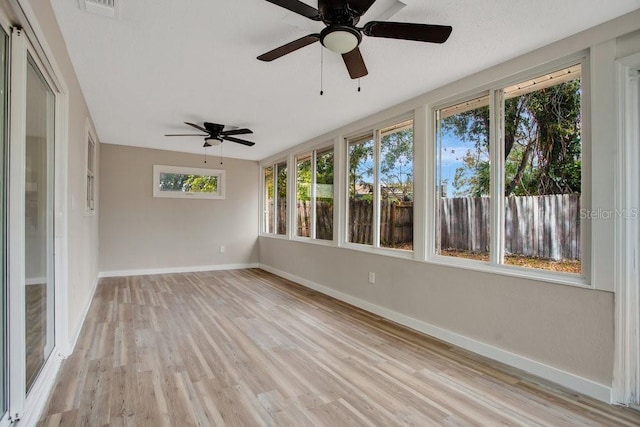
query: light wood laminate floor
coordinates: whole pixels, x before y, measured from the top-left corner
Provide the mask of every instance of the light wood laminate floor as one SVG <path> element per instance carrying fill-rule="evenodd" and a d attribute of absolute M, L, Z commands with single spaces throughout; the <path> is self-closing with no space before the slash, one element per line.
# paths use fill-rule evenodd
<path fill-rule="evenodd" d="M 640 412 L 607 405 L 407 329 L 363 311 L 260 270 L 227 271 L 101 279 L 74 353 L 65 361 L 39 426 L 157 426 L 220 425 L 237 426 L 288 425 L 292 426 L 407 425 L 425 426 L 454 425 L 639 426 Z"/>

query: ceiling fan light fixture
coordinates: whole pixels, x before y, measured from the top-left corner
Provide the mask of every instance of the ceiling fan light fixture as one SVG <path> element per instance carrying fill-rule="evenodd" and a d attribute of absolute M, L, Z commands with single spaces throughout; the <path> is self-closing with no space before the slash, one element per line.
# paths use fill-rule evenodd
<path fill-rule="evenodd" d="M 220 138 L 208 137 L 206 138 L 205 139 L 205 146 L 216 146 L 221 144 L 223 140 Z"/>
<path fill-rule="evenodd" d="M 339 54 L 344 54 L 349 52 L 356 48 L 360 43 L 362 37 L 359 31 L 354 28 L 343 26 L 328 26 L 321 33 L 320 40 L 323 46 L 332 51 Z"/>

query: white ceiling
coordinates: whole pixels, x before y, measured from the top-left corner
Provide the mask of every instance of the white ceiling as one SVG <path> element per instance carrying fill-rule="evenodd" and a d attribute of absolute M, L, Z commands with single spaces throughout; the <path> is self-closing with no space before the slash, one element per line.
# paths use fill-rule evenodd
<path fill-rule="evenodd" d="M 442 45 L 377 38 L 364 38 L 360 47 L 370 74 L 361 80 L 362 92 L 357 93 L 357 81 L 350 80 L 341 57 L 327 50 L 324 55 L 324 95 L 320 97 L 320 44 L 314 44 L 270 63 L 255 60 L 257 56 L 280 45 L 323 28 L 323 24 L 308 20 L 263 0 L 120 0 L 119 17 L 114 19 L 88 13 L 80 8 L 77 0 L 65 0 L 52 3 L 101 142 L 197 153 L 202 153 L 202 140 L 194 137 L 164 137 L 164 133 L 190 133 L 184 121 L 199 122 L 208 121 L 249 128 L 255 132 L 247 138 L 257 143 L 251 148 L 228 142 L 224 144 L 224 156 L 258 160 L 463 77 L 639 8 L 640 0 L 429 0 L 401 0 L 407 5 L 389 20 L 452 25 L 454 30 L 448 41 Z M 360 25 L 379 17 L 398 0 L 379 0 L 360 21 Z M 305 0 L 315 8 L 317 0 Z M 219 154 L 217 147 L 208 154 Z"/>

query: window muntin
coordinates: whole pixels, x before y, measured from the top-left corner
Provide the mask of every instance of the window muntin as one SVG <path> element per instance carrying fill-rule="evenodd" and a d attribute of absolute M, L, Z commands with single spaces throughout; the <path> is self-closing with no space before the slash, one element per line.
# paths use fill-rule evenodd
<path fill-rule="evenodd" d="M 186 198 L 209 199 L 225 199 L 224 186 L 224 170 L 157 165 L 153 165 L 153 196 L 157 198 Z"/>
<path fill-rule="evenodd" d="M 489 96 L 485 95 L 437 111 L 436 116 L 436 160 L 436 230 L 435 253 L 439 255 L 485 261 L 489 261 L 490 241 L 490 211 L 491 207 L 489 131 L 490 125 Z"/>
<path fill-rule="evenodd" d="M 581 90 L 581 68 L 579 64 L 504 88 L 502 92 L 504 100 L 504 136 L 502 141 L 504 149 L 504 254 L 503 263 L 523 267 L 580 274 L 582 270 L 581 261 L 581 235 L 580 214 L 582 185 Z"/>

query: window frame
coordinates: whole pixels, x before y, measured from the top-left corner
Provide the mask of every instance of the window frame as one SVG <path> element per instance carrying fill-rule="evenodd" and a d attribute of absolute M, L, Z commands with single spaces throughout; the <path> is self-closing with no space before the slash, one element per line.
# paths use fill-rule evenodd
<path fill-rule="evenodd" d="M 153 165 L 153 198 L 197 199 L 225 199 L 225 171 L 221 169 L 216 169 L 198 168 L 178 166 L 158 165 Z M 205 176 L 212 176 L 217 177 L 217 192 L 213 193 L 203 192 L 162 191 L 159 189 L 160 181 L 160 176 L 162 173 L 185 174 L 189 174 Z"/>
<path fill-rule="evenodd" d="M 340 216 L 341 220 L 344 221 L 339 241 L 340 246 L 351 249 L 375 253 L 381 253 L 395 257 L 415 259 L 419 253 L 415 245 L 416 230 L 414 225 L 414 250 L 406 250 L 380 246 L 380 163 L 382 131 L 389 127 L 408 121 L 412 121 L 414 131 L 413 144 L 413 177 L 415 186 L 416 170 L 416 140 L 415 136 L 416 120 L 416 110 L 414 109 L 409 112 L 389 119 L 341 136 L 341 155 L 345 157 L 341 171 L 345 178 L 342 185 L 343 194 L 342 203 L 344 207 Z M 349 207 L 349 140 L 365 136 L 371 134 L 374 142 L 373 155 L 373 197 L 373 218 L 372 225 L 373 231 L 372 244 L 356 243 L 349 241 L 349 230 L 350 226 Z M 415 199 L 415 187 L 414 189 L 414 201 Z"/>
<path fill-rule="evenodd" d="M 429 108 L 432 125 L 428 143 L 432 161 L 426 165 L 433 168 L 431 179 L 434 185 L 428 187 L 427 192 L 431 207 L 431 218 L 428 222 L 429 231 L 426 243 L 426 261 L 456 267 L 502 274 L 560 284 L 589 288 L 594 288 L 591 278 L 591 227 L 588 221 L 580 221 L 581 251 L 581 274 L 566 273 L 504 264 L 504 224 L 505 219 L 504 184 L 504 170 L 505 164 L 503 138 L 505 124 L 503 114 L 504 109 L 503 88 L 575 65 L 581 65 L 581 209 L 591 209 L 591 172 L 592 164 L 590 155 L 591 147 L 590 122 L 590 76 L 588 52 L 579 52 L 559 60 L 523 71 L 468 92 L 460 96 L 452 97 L 430 105 Z M 436 142 L 438 129 L 437 114 L 439 110 L 482 96 L 489 94 L 490 123 L 489 134 L 489 144 L 491 169 L 490 180 L 491 211 L 490 216 L 490 261 L 482 261 L 438 255 L 436 249 L 437 193 L 436 195 L 438 150 Z"/>

